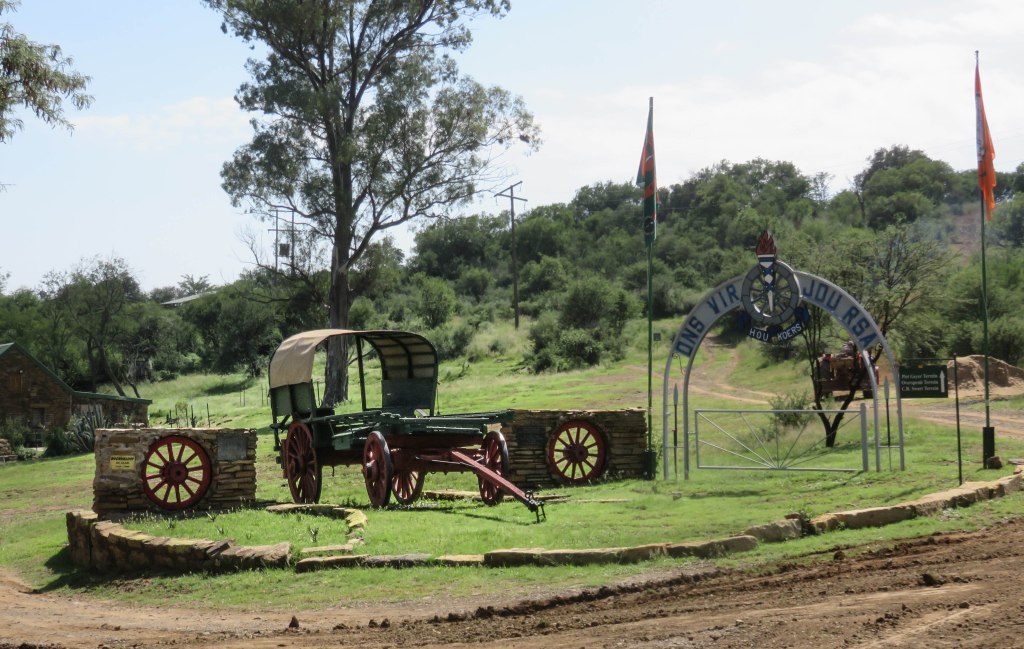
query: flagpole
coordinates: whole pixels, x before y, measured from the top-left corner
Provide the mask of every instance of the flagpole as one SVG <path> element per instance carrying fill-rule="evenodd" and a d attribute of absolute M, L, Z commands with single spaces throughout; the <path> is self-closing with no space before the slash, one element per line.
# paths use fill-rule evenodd
<path fill-rule="evenodd" d="M 983 323 L 983 372 L 985 415 L 985 425 L 983 429 L 983 467 L 988 468 L 989 459 L 995 456 L 995 436 L 990 417 L 989 344 L 989 332 L 987 292 L 986 237 L 986 219 L 990 218 L 994 202 L 992 198 L 992 190 L 995 186 L 995 171 L 992 162 L 995 154 L 992 145 L 984 110 L 980 83 L 979 54 L 976 49 L 976 73 L 975 82 L 979 176 L 981 227 L 981 260 L 982 270 L 981 295 Z"/>
<path fill-rule="evenodd" d="M 648 438 L 647 443 L 648 449 L 651 454 L 649 470 L 652 480 L 656 474 L 653 438 L 653 427 L 654 423 L 652 418 L 653 408 L 653 279 L 653 245 L 656 235 L 656 230 L 654 236 L 645 236 L 647 255 L 647 329 L 648 366 L 647 371 L 648 395 L 647 406 Z M 654 227 L 656 228 L 657 216 L 657 189 L 655 185 L 655 193 L 653 211 Z M 653 97 L 649 97 L 649 120 L 653 122 Z"/>
<path fill-rule="evenodd" d="M 647 126 L 637 179 L 637 184 L 643 187 L 643 230 L 647 256 L 647 354 L 648 358 L 647 377 L 647 440 L 644 456 L 645 473 L 649 479 L 656 479 L 656 452 L 653 442 L 653 283 L 653 246 L 657 233 L 657 186 L 654 153 L 653 130 L 653 97 L 650 97 Z"/>
<path fill-rule="evenodd" d="M 652 418 L 653 406 L 653 294 L 652 286 L 653 254 L 653 241 L 647 241 L 647 325 L 647 336 L 648 366 L 647 370 L 648 396 L 647 409 L 648 431 L 648 449 L 653 450 L 653 427 L 654 423 Z M 652 465 L 651 469 L 652 475 L 657 472 Z"/>
<path fill-rule="evenodd" d="M 981 295 L 983 322 L 983 374 L 984 390 L 985 424 L 983 431 L 983 465 L 987 468 L 989 459 L 995 455 L 995 446 L 994 429 L 991 425 L 990 415 L 989 346 L 989 324 L 987 294 L 986 243 L 986 230 L 985 199 L 983 194 L 981 201 L 981 256 L 982 278 Z"/>

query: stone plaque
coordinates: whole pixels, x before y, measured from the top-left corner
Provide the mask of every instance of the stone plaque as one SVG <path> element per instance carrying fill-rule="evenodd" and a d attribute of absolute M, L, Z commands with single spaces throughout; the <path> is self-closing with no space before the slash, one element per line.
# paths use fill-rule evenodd
<path fill-rule="evenodd" d="M 243 434 L 232 433 L 219 435 L 217 439 L 218 447 L 218 460 L 225 461 L 235 461 L 247 459 L 247 437 Z"/>
<path fill-rule="evenodd" d="M 132 455 L 111 455 L 110 460 L 110 471 L 134 471 L 136 463 L 136 458 Z"/>
<path fill-rule="evenodd" d="M 519 426 L 516 430 L 516 438 L 518 446 L 524 448 L 544 448 L 547 440 L 547 431 L 545 427 L 536 425 Z"/>

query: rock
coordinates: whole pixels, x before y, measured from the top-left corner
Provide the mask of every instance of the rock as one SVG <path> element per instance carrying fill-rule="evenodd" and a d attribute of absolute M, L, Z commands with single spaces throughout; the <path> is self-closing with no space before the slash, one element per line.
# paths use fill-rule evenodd
<path fill-rule="evenodd" d="M 787 518 L 787 519 L 748 528 L 743 534 L 752 536 L 763 542 L 778 542 L 800 538 L 802 531 L 801 519 L 797 518 L 793 519 Z"/>

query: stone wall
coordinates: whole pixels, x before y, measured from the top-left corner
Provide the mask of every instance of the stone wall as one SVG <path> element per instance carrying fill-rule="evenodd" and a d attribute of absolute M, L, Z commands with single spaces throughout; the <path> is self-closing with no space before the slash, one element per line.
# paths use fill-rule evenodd
<path fill-rule="evenodd" d="M 238 546 L 231 540 L 182 539 L 150 535 L 142 532 L 129 530 L 114 522 L 99 520 L 97 513 L 81 510 L 67 512 L 66 519 L 70 555 L 75 566 L 108 572 L 133 571 L 141 570 L 186 573 L 197 571 L 212 571 L 287 567 L 290 563 L 290 544 L 286 542 L 264 546 Z"/>
<path fill-rule="evenodd" d="M 642 408 L 602 411 L 514 410 L 511 424 L 501 429 L 509 447 L 510 471 L 509 479 L 521 488 L 528 489 L 557 486 L 556 473 L 548 464 L 547 447 L 552 435 L 566 422 L 579 421 L 591 424 L 603 435 L 607 450 L 607 460 L 600 478 L 645 478 L 644 455 L 646 447 L 646 416 Z"/>
<path fill-rule="evenodd" d="M 96 470 L 93 484 L 94 494 L 93 511 L 101 515 L 111 512 L 143 510 L 161 510 L 159 506 L 148 498 L 143 488 L 142 471 L 146 455 L 152 443 L 165 436 L 176 435 L 191 439 L 205 450 L 210 460 L 211 478 L 207 492 L 194 507 L 201 509 L 222 509 L 249 505 L 255 500 L 256 486 L 255 460 L 257 435 L 253 429 L 97 429 L 95 445 Z"/>

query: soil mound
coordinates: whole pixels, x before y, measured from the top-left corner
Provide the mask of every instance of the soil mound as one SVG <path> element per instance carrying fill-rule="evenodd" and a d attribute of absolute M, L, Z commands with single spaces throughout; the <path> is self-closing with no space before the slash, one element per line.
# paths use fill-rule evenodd
<path fill-rule="evenodd" d="M 989 382 L 990 388 L 1009 388 L 1024 391 L 1024 370 L 999 359 L 989 357 Z M 957 358 L 957 386 L 962 390 L 983 389 L 984 381 L 984 355 L 971 355 Z M 952 374 L 953 368 L 953 361 L 949 361 L 946 365 Z"/>

